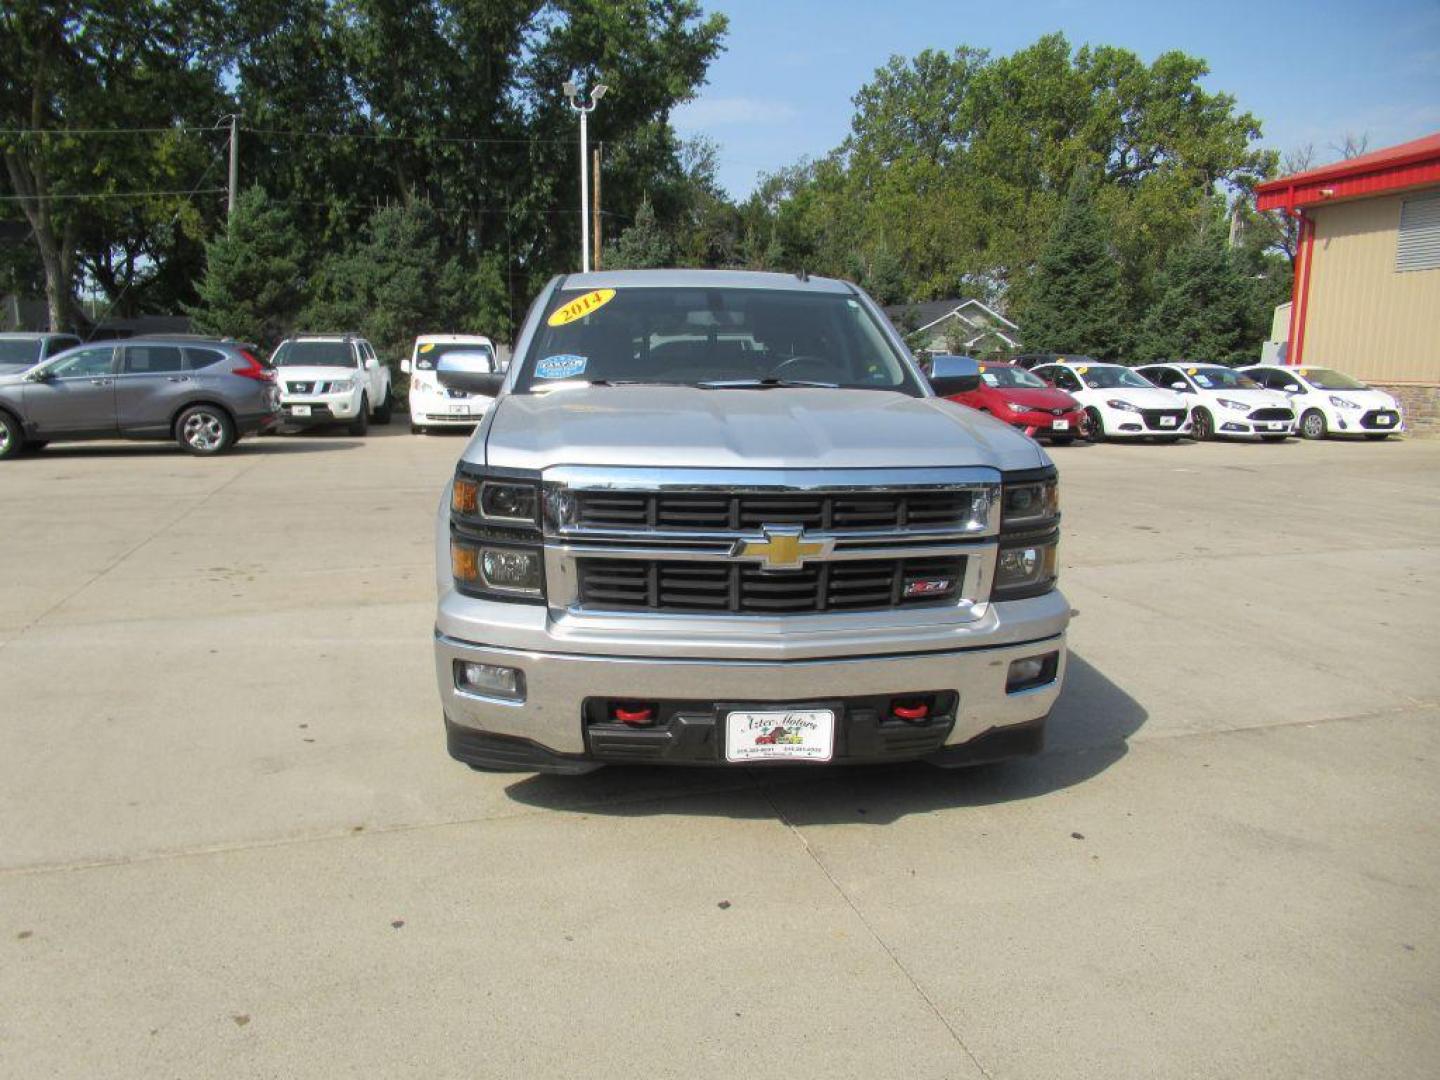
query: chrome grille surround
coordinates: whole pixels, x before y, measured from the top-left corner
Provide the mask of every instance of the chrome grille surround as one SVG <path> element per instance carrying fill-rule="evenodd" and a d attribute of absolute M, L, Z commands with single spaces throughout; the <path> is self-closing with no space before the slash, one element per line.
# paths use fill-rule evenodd
<path fill-rule="evenodd" d="M 582 604 L 580 560 L 622 560 L 715 568 L 737 566 L 785 581 L 785 575 L 856 561 L 954 559 L 964 568 L 960 587 L 930 606 L 960 617 L 978 617 L 990 592 L 1000 520 L 1001 475 L 991 468 L 864 469 L 807 470 L 556 467 L 543 472 L 544 534 L 548 603 L 552 611 L 666 618 L 673 613 L 663 604 L 642 609 Z M 768 569 L 765 557 L 749 557 L 742 552 L 779 534 L 798 531 L 815 553 L 784 569 Z M 586 505 L 622 510 L 633 524 L 620 525 L 614 512 L 600 525 Z M 926 607 L 912 598 L 903 604 L 888 602 L 849 611 L 888 611 Z M 749 612 L 717 609 L 705 618 L 754 618 Z M 673 614 L 694 617 L 697 611 L 680 607 Z M 908 507 L 922 508 L 911 524 Z"/>

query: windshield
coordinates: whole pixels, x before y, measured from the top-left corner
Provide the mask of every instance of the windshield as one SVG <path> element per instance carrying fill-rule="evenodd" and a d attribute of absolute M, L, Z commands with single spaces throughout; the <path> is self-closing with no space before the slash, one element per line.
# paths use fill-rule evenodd
<path fill-rule="evenodd" d="M 414 365 L 416 370 L 433 370 L 440 357 L 448 353 L 461 352 L 483 355 L 490 358 L 492 370 L 494 366 L 493 350 L 486 344 L 455 342 L 423 342 L 418 345 Z"/>
<path fill-rule="evenodd" d="M 313 366 L 334 367 L 357 367 L 351 352 L 350 343 L 343 341 L 300 340 L 282 342 L 272 359 L 275 367 Z"/>
<path fill-rule="evenodd" d="M 855 297 L 837 293 L 715 287 L 711 288 L 631 288 L 558 292 L 527 353 L 518 388 L 522 393 L 567 381 L 741 386 L 807 384 L 898 390 L 920 397 L 924 393 L 875 320 Z"/>
<path fill-rule="evenodd" d="M 1209 390 L 1242 389 L 1260 389 L 1259 384 L 1249 377 L 1231 369 L 1216 367 L 1207 367 L 1203 368 L 1184 368 L 1186 374 L 1190 376 L 1199 387 Z"/>
<path fill-rule="evenodd" d="M 1138 389 L 1154 389 L 1154 385 L 1131 369 L 1117 366 L 1081 366 L 1073 369 L 1089 389 L 1133 388 Z"/>
<path fill-rule="evenodd" d="M 980 372 L 982 381 L 989 387 L 1012 388 L 1032 388 L 1045 389 L 1047 384 L 1037 376 L 1024 369 L 997 365 L 981 365 Z"/>
<path fill-rule="evenodd" d="M 40 340 L 12 339 L 0 339 L 0 364 L 12 365 L 17 364 L 33 365 L 39 361 L 41 344 Z"/>
<path fill-rule="evenodd" d="M 1356 380 L 1349 376 L 1330 369 L 1302 368 L 1297 372 L 1315 388 L 1323 390 L 1363 390 L 1370 389 L 1367 385 Z"/>

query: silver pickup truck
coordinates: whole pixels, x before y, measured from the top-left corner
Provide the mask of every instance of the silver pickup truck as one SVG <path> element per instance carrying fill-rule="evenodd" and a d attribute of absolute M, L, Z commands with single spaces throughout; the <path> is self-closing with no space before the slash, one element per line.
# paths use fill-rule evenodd
<path fill-rule="evenodd" d="M 508 373 L 469 368 L 463 354 L 437 365 L 443 385 L 497 396 L 459 462 L 438 514 L 435 651 L 449 752 L 476 769 L 583 773 L 608 763 L 711 765 L 925 761 L 964 766 L 1036 752 L 1064 674 L 1069 606 L 1056 587 L 1059 514 L 1056 471 L 1040 446 L 1008 426 L 939 397 L 975 386 L 977 366 L 965 358 L 941 358 L 928 382 L 874 301 L 848 282 L 810 277 L 732 271 L 631 271 L 562 276 L 546 285 L 526 317 Z"/>

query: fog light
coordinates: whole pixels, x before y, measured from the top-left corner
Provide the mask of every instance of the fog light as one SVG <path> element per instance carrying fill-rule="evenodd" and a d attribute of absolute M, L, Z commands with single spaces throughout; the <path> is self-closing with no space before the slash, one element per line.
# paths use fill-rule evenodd
<path fill-rule="evenodd" d="M 522 670 L 503 666 L 455 660 L 454 665 L 454 676 L 457 689 L 467 692 L 522 702 L 525 698 L 525 680 Z"/>
<path fill-rule="evenodd" d="M 1054 681 L 1058 668 L 1058 651 L 1036 656 L 1023 658 L 1012 661 L 1008 670 L 1006 688 L 1006 693 L 1013 693 L 1039 686 Z"/>

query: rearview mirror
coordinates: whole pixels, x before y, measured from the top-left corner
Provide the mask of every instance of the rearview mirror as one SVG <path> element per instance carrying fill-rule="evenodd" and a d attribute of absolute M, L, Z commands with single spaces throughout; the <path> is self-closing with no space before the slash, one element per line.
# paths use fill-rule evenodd
<path fill-rule="evenodd" d="M 504 382 L 504 376 L 494 371 L 490 356 L 486 353 L 457 351 L 443 354 L 435 365 L 438 382 L 446 388 L 492 397 L 497 396 Z"/>
<path fill-rule="evenodd" d="M 930 378 L 931 385 L 937 395 L 945 397 L 972 391 L 978 388 L 980 382 L 978 361 L 970 357 L 947 355 L 941 355 L 934 358 L 931 369 Z"/>

